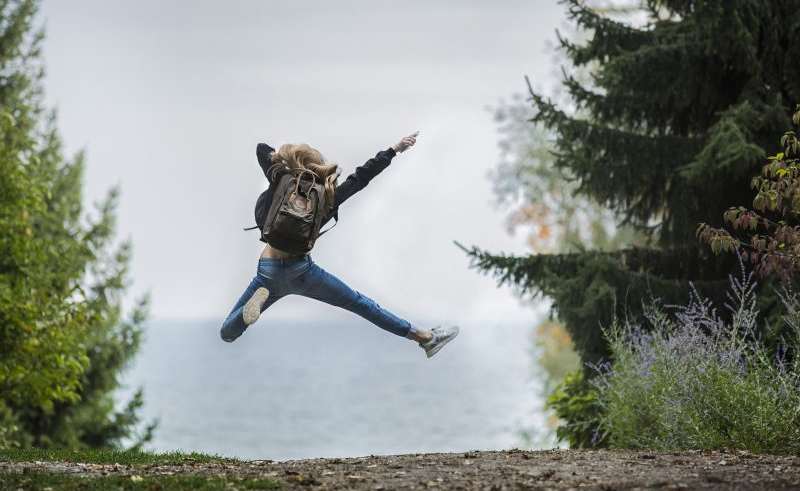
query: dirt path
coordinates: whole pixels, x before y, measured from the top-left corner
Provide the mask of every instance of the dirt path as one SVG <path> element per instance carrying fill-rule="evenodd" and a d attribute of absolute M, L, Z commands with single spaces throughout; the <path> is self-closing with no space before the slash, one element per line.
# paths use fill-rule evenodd
<path fill-rule="evenodd" d="M 249 461 L 235 464 L 215 463 L 134 466 L 43 462 L 0 462 L 0 472 L 19 472 L 26 468 L 95 476 L 106 475 L 197 474 L 215 475 L 226 474 L 242 477 L 269 477 L 283 482 L 286 489 L 365 489 L 373 490 L 416 489 L 567 489 L 574 488 L 607 490 L 632 489 L 800 489 L 800 457 L 759 456 L 743 452 L 687 452 L 663 453 L 616 451 L 584 451 L 574 450 L 528 451 L 512 450 L 508 451 L 444 454 L 420 454 L 284 461 Z"/>

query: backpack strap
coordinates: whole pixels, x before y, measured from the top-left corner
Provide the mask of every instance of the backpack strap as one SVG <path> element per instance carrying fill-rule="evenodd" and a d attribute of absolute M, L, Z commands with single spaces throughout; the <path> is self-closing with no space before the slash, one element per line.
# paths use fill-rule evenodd
<path fill-rule="evenodd" d="M 276 180 L 275 178 L 281 176 L 279 175 L 292 170 L 287 166 L 280 162 L 275 162 L 268 167 L 265 173 L 268 177 L 271 182 Z"/>
<path fill-rule="evenodd" d="M 325 230 L 320 232 L 317 237 L 320 237 L 327 232 L 333 229 L 338 223 L 338 209 L 334 212 L 333 217 L 334 221 L 335 221 L 334 225 Z"/>

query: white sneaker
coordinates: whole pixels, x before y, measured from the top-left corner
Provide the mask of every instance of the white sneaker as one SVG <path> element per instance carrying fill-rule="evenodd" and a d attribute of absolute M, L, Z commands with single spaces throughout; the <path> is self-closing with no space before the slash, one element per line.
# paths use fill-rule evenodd
<path fill-rule="evenodd" d="M 448 343 L 458 335 L 460 330 L 458 326 L 450 326 L 448 327 L 436 327 L 431 330 L 433 336 L 430 341 L 423 343 L 419 343 L 420 347 L 424 349 L 428 358 L 432 357 Z"/>
<path fill-rule="evenodd" d="M 244 306 L 242 315 L 245 325 L 250 325 L 257 321 L 261 313 L 262 308 L 269 296 L 269 289 L 260 286 L 254 293 Z"/>

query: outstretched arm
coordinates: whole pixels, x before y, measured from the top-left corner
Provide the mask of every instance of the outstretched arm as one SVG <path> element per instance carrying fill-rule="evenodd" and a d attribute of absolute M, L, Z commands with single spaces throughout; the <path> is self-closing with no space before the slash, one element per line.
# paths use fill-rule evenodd
<path fill-rule="evenodd" d="M 379 151 L 375 156 L 359 167 L 351 174 L 335 189 L 335 201 L 334 210 L 338 209 L 338 206 L 354 194 L 362 189 L 378 174 L 386 168 L 390 164 L 393 157 L 414 145 L 419 131 L 413 134 L 403 138 L 401 141 L 385 150 Z"/>

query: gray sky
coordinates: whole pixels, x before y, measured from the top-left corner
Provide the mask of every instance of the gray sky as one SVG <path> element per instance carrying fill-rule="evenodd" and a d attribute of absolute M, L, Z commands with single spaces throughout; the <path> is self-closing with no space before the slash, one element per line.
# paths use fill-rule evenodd
<path fill-rule="evenodd" d="M 58 108 L 60 127 L 68 152 L 87 149 L 87 200 L 95 201 L 111 186 L 120 183 L 119 236 L 133 238 L 132 293 L 150 290 L 154 317 L 223 318 L 254 273 L 261 245 L 255 233 L 240 230 L 252 224 L 254 199 L 267 184 L 255 159 L 255 143 L 307 142 L 343 167 L 343 179 L 357 166 L 409 133 L 421 130 L 416 147 L 394 159 L 394 163 L 340 209 L 341 224 L 317 243 L 311 255 L 317 263 L 392 311 L 417 323 L 455 321 L 480 331 L 485 324 L 533 319 L 533 311 L 516 300 L 508 288 L 497 289 L 493 280 L 468 269 L 468 259 L 451 241 L 507 252 L 525 252 L 524 235 L 508 236 L 502 224 L 506 211 L 495 209 L 488 172 L 499 160 L 498 135 L 488 108 L 524 89 L 524 73 L 544 85 L 553 72 L 550 43 L 565 14 L 555 0 L 442 2 L 398 1 L 281 2 L 259 1 L 45 1 L 41 13 L 47 32 L 45 46 L 47 101 Z M 352 314 L 301 297 L 288 297 L 272 306 L 267 316 L 348 319 Z"/>

